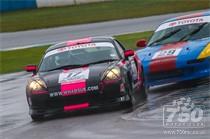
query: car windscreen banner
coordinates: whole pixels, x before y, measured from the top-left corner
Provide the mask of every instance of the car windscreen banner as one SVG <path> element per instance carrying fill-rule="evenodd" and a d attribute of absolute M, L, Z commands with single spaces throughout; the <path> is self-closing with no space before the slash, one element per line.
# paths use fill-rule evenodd
<path fill-rule="evenodd" d="M 210 16 L 204 16 L 202 17 L 194 17 L 196 18 L 183 19 L 170 22 L 165 23 L 159 26 L 158 29 L 154 32 L 156 32 L 166 29 L 178 26 L 193 24 L 197 24 L 202 23 L 210 22 Z"/>
<path fill-rule="evenodd" d="M 114 48 L 114 45 L 112 43 L 106 42 L 103 42 L 99 43 L 92 43 L 82 44 L 70 46 L 60 48 L 50 51 L 47 53 L 46 54 L 44 57 L 45 58 L 50 56 L 56 54 L 68 51 L 76 50 L 81 49 L 93 48 L 98 47 L 110 47 Z"/>

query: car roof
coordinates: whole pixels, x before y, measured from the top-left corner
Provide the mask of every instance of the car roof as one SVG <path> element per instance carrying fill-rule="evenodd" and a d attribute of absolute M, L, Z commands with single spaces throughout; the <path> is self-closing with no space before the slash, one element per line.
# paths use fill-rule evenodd
<path fill-rule="evenodd" d="M 100 36 L 98 37 L 91 37 L 79 39 L 73 40 L 71 40 L 63 42 L 50 46 L 46 51 L 47 52 L 51 51 L 52 50 L 68 46 L 82 44 L 90 43 L 101 42 L 111 42 L 111 43 L 116 39 L 112 37 Z"/>
<path fill-rule="evenodd" d="M 177 17 L 169 19 L 163 22 L 162 21 L 162 25 L 164 23 L 175 21 L 184 19 L 188 19 L 198 17 L 206 16 L 210 16 L 210 11 L 205 11 L 207 12 L 203 12 L 191 14 Z"/>

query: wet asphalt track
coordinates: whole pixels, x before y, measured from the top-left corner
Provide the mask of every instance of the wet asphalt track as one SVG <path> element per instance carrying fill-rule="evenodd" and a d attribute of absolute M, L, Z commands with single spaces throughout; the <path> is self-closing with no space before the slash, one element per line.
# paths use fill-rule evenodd
<path fill-rule="evenodd" d="M 1 115 L 0 124 L 0 131 L 1 139 L 14 139 L 12 138 L 21 139 L 63 139 L 67 138 L 72 139 L 147 139 L 161 139 L 170 138 L 174 139 L 178 138 L 195 139 L 209 139 L 210 131 L 210 83 L 209 79 L 191 82 L 187 82 L 154 87 L 149 92 L 147 100 L 139 103 L 135 110 L 127 109 L 129 108 L 122 109 L 118 108 L 103 110 L 97 110 L 54 117 L 53 117 L 48 120 L 40 122 L 32 122 L 28 114 L 28 108 L 25 97 L 25 88 L 26 80 L 30 75 L 23 72 L 14 74 L 4 75 L 0 76 L 1 89 L 0 102 L 0 111 Z M 173 100 L 181 98 L 182 97 L 191 97 L 192 101 L 197 105 L 203 105 L 205 113 L 205 127 L 198 129 L 183 129 L 190 131 L 196 130 L 201 135 L 172 135 L 166 132 L 170 130 L 163 127 L 162 122 L 163 112 L 162 110 L 164 105 L 171 104 Z"/>

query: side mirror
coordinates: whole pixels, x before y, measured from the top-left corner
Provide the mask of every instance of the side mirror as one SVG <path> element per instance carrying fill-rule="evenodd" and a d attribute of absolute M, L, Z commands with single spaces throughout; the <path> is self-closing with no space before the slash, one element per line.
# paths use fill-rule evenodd
<path fill-rule="evenodd" d="M 144 39 L 140 39 L 142 40 L 137 41 L 136 45 L 138 48 L 142 48 L 146 47 L 147 43 L 148 42 Z"/>
<path fill-rule="evenodd" d="M 28 65 L 24 67 L 25 71 L 30 72 L 31 72 L 35 73 L 37 70 L 37 66 L 35 65 Z"/>
<path fill-rule="evenodd" d="M 125 50 L 124 54 L 125 58 L 127 58 L 131 56 L 134 56 L 134 51 L 132 50 Z"/>

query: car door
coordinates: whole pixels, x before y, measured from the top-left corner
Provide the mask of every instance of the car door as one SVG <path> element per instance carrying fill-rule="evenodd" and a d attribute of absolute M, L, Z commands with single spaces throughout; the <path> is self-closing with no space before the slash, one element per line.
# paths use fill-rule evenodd
<path fill-rule="evenodd" d="M 137 87 L 139 79 L 138 66 L 137 62 L 134 58 L 134 56 L 130 57 L 127 59 L 125 59 L 124 55 L 124 51 L 126 50 L 120 42 L 116 40 L 117 46 L 118 46 L 117 48 L 123 60 L 124 58 L 126 61 L 127 66 L 127 70 L 129 73 L 129 75 L 131 79 L 130 79 L 132 87 L 135 88 Z"/>

